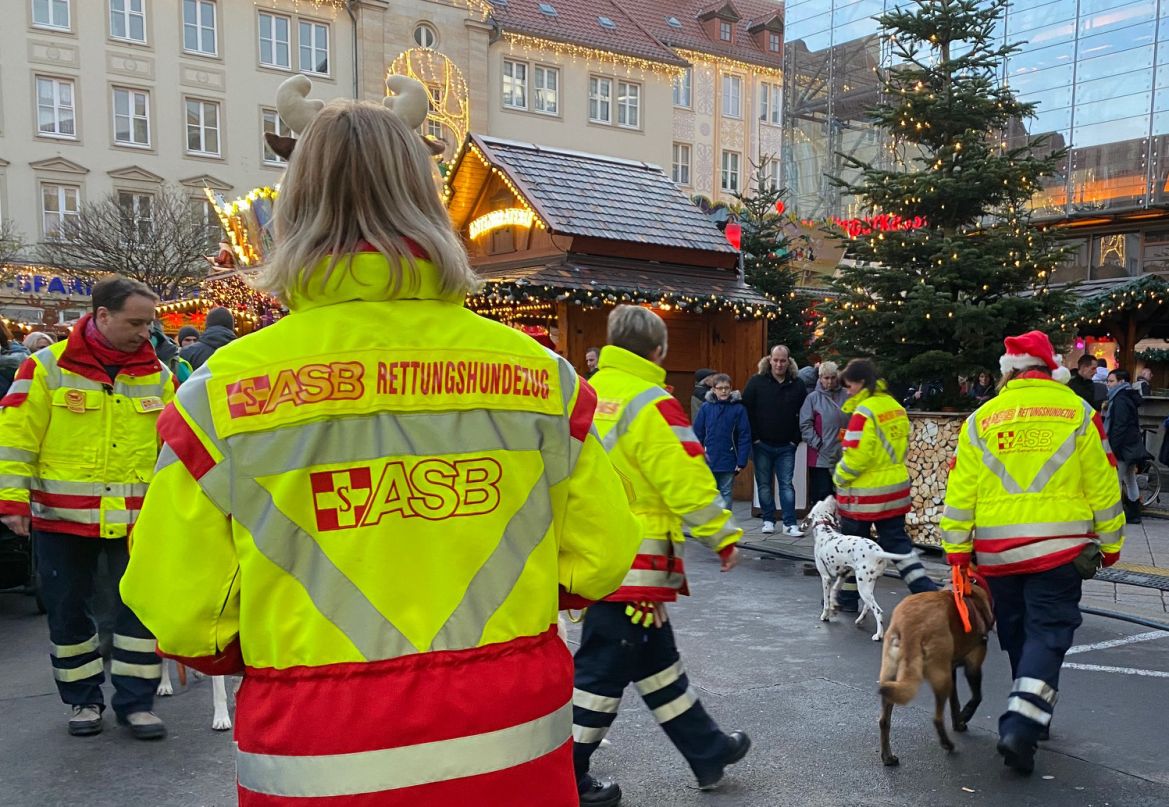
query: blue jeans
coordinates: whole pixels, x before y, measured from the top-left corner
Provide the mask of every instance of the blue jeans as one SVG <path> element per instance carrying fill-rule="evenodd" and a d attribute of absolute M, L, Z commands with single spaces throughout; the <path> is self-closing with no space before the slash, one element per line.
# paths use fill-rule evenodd
<path fill-rule="evenodd" d="M 733 498 L 732 494 L 733 482 L 735 476 L 735 472 L 713 472 L 714 477 L 720 494 L 722 496 L 725 508 L 733 511 Z"/>
<path fill-rule="evenodd" d="M 795 504 L 795 494 L 793 482 L 796 448 L 795 444 L 775 445 L 757 441 L 753 446 L 754 471 L 762 519 L 771 522 L 775 521 L 775 506 L 772 481 L 773 476 L 778 479 L 780 502 L 784 526 L 792 526 L 796 525 Z"/>

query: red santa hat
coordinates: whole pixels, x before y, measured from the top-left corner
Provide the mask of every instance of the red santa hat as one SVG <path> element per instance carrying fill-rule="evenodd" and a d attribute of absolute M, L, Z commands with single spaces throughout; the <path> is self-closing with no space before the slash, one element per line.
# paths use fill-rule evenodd
<path fill-rule="evenodd" d="M 1053 380 L 1066 384 L 1071 378 L 1070 371 L 1062 364 L 1062 356 L 1055 354 L 1048 336 L 1040 331 L 1034 330 L 1018 336 L 1009 336 L 1003 341 L 1007 352 L 1000 359 L 1000 369 L 1004 376 L 1014 370 L 1043 365 L 1050 369 Z"/>

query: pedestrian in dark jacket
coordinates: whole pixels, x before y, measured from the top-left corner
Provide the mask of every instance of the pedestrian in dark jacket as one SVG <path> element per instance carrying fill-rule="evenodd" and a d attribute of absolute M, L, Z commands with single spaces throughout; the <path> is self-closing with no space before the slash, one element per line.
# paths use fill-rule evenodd
<path fill-rule="evenodd" d="M 1076 394 L 1092 406 L 1094 410 L 1099 411 L 1107 395 L 1106 385 L 1093 381 L 1097 366 L 1095 358 L 1090 355 L 1085 354 L 1077 361 L 1077 368 L 1068 385 Z"/>
<path fill-rule="evenodd" d="M 196 370 L 209 359 L 214 352 L 235 339 L 234 318 L 230 311 L 221 307 L 216 307 L 209 311 L 206 318 L 206 327 L 198 341 L 189 345 L 181 351 L 180 356 L 190 364 L 192 368 Z"/>
<path fill-rule="evenodd" d="M 5 327 L 0 323 L 0 400 L 6 395 L 20 366 L 29 355 L 26 351 L 14 348 L 20 343 L 14 343 Z"/>
<path fill-rule="evenodd" d="M 825 360 L 818 368 L 819 383 L 802 404 L 800 415 L 801 436 L 808 445 L 807 460 L 809 471 L 809 484 L 810 502 L 818 502 L 835 493 L 832 477 L 833 471 L 842 456 L 841 432 L 847 427 L 850 416 L 843 413 L 842 406 L 849 396 L 847 391 L 840 385 L 838 364 Z"/>
<path fill-rule="evenodd" d="M 702 368 L 695 371 L 695 385 L 690 402 L 691 423 L 696 422 L 699 411 L 706 402 L 706 397 L 712 386 L 712 378 L 717 372 L 708 368 Z"/>
<path fill-rule="evenodd" d="M 200 334 L 199 330 L 193 326 L 188 325 L 180 328 L 176 337 L 176 341 L 180 350 L 198 341 Z"/>
<path fill-rule="evenodd" d="M 776 345 L 771 351 L 759 373 L 750 379 L 743 392 L 743 402 L 748 414 L 752 436 L 755 478 L 763 522 L 762 533 L 775 533 L 775 506 L 773 480 L 777 479 L 785 535 L 796 538 L 803 535 L 796 522 L 794 479 L 796 447 L 800 441 L 799 414 L 807 393 L 804 384 L 798 379 L 798 368 L 785 345 Z"/>
<path fill-rule="evenodd" d="M 975 399 L 976 406 L 980 406 L 991 398 L 995 396 L 995 387 L 993 379 L 988 371 L 983 370 L 978 372 L 975 383 L 970 388 L 968 395 Z"/>
<path fill-rule="evenodd" d="M 1142 402 L 1139 394 L 1132 388 L 1127 371 L 1118 369 L 1110 372 L 1105 382 L 1108 388 L 1108 399 L 1104 411 L 1104 421 L 1105 433 L 1113 453 L 1117 458 L 1119 478 L 1123 494 L 1122 498 L 1128 523 L 1139 523 L 1141 519 L 1139 496 L 1136 477 L 1138 466 L 1144 462 L 1147 454 L 1140 429 L 1138 410 Z"/>
<path fill-rule="evenodd" d="M 751 441 L 751 432 L 746 410 L 741 402 L 741 393 L 733 390 L 730 376 L 720 373 L 712 375 L 712 388 L 707 394 L 705 405 L 700 409 L 694 423 L 693 430 L 704 447 L 706 459 L 715 478 L 726 508 L 732 511 L 732 493 L 733 479 L 748 463 Z"/>

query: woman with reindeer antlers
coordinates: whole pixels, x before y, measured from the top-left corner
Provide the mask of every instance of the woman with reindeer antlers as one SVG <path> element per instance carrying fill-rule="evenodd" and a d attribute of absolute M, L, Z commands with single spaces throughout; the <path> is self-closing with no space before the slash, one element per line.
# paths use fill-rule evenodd
<path fill-rule="evenodd" d="M 416 131 L 427 115 L 427 91 L 413 79 L 391 77 L 387 103 L 306 101 L 309 80 L 297 76 L 281 86 L 278 111 L 301 137 L 295 144 L 275 210 L 276 250 L 259 283 L 292 311 L 274 325 L 221 348 L 182 387 L 177 403 L 159 418 L 164 454 L 141 515 L 122 594 L 159 639 L 160 652 L 210 674 L 245 672 L 235 714 L 239 803 L 272 807 L 318 798 L 331 804 L 577 807 L 572 757 L 572 660 L 556 629 L 559 591 L 598 601 L 618 587 L 632 562 L 642 534 L 592 425 L 596 396 L 566 361 L 518 331 L 475 315 L 462 304 L 478 283 L 437 192 L 432 160 Z"/>

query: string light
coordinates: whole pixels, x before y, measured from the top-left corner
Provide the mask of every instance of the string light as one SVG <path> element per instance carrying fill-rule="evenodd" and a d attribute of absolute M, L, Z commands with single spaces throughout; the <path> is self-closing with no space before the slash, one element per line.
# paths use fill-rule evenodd
<path fill-rule="evenodd" d="M 723 70 L 751 74 L 767 78 L 782 79 L 783 73 L 782 68 L 759 65 L 712 54 L 682 49 L 674 49 L 679 56 L 696 65 L 700 65 L 704 67 L 714 66 Z"/>
<path fill-rule="evenodd" d="M 621 53 L 598 50 L 590 47 L 507 31 L 501 34 L 513 53 L 518 49 L 527 51 L 530 56 L 532 51 L 550 52 L 576 60 L 582 60 L 588 65 L 611 65 L 616 69 L 624 69 L 628 73 L 636 70 L 645 73 L 662 73 L 672 78 L 683 74 L 687 67 Z"/>

